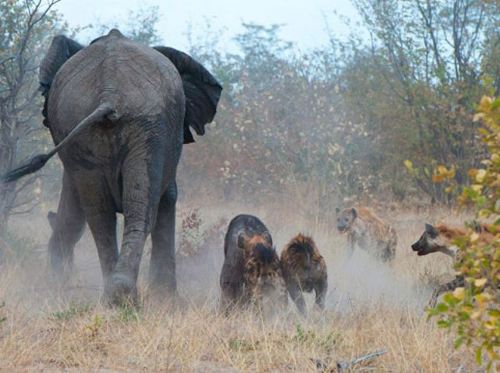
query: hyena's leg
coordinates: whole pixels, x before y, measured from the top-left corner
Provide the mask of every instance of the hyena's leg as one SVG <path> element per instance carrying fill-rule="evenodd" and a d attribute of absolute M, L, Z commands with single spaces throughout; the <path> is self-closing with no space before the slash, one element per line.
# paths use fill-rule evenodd
<path fill-rule="evenodd" d="M 352 257 L 356 247 L 357 246 L 359 242 L 359 238 L 357 238 L 355 234 L 351 233 L 350 233 L 347 238 L 347 247 L 346 245 L 347 258 L 349 259 Z"/>
<path fill-rule="evenodd" d="M 394 228 L 390 227 L 389 234 L 389 240 L 386 244 L 386 247 L 383 256 L 383 261 L 391 261 L 395 258 L 397 245 L 397 236 L 396 232 Z"/>
<path fill-rule="evenodd" d="M 327 278 L 324 278 L 317 282 L 314 287 L 315 291 L 316 298 L 315 303 L 321 310 L 324 310 L 328 285 L 327 284 Z"/>
<path fill-rule="evenodd" d="M 281 299 L 281 303 L 282 309 L 285 313 L 287 311 L 288 307 L 288 291 L 285 284 L 284 279 L 280 285 L 280 290 L 282 298 Z"/>
<path fill-rule="evenodd" d="M 221 290 L 220 303 L 221 311 L 225 312 L 227 316 L 231 309 L 237 305 L 238 301 L 240 301 L 243 295 L 244 287 L 244 281 L 243 272 L 238 259 L 230 256 L 225 258 L 221 271 L 219 282 Z"/>
<path fill-rule="evenodd" d="M 395 247 L 393 243 L 391 242 L 387 242 L 389 243 L 383 243 L 384 247 L 382 251 L 381 260 L 384 262 L 388 262 L 392 261 L 395 257 Z"/>
<path fill-rule="evenodd" d="M 229 316 L 231 310 L 236 306 L 236 302 L 235 300 L 236 296 L 233 294 L 237 293 L 232 289 L 230 284 L 222 284 L 221 282 L 221 291 L 219 304 L 219 308 L 220 312 L 227 316 Z"/>
<path fill-rule="evenodd" d="M 63 182 L 57 214 L 50 212 L 48 216 L 49 222 L 53 231 L 49 241 L 49 251 L 50 263 L 53 271 L 59 275 L 71 272 L 74 256 L 74 247 L 83 234 L 85 223 L 84 215 L 77 192 L 68 174 L 64 171 L 63 178 Z"/>
<path fill-rule="evenodd" d="M 465 285 L 465 281 L 463 276 L 457 276 L 455 279 L 445 284 L 441 285 L 434 290 L 429 301 L 428 306 L 432 308 L 436 306 L 437 302 L 438 299 L 440 295 L 446 292 L 452 291 L 459 287 L 463 287 Z"/>
<path fill-rule="evenodd" d="M 291 297 L 298 309 L 300 314 L 304 316 L 306 315 L 306 306 L 302 291 L 298 283 L 293 283 L 288 286 L 288 290 Z"/>

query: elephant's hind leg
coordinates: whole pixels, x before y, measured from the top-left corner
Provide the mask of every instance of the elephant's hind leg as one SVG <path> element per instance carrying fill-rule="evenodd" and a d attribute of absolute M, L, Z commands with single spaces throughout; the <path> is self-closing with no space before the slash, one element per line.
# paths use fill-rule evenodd
<path fill-rule="evenodd" d="M 97 248 L 105 290 L 105 296 L 109 295 L 110 280 L 111 278 L 112 272 L 118 260 L 118 249 L 116 231 L 116 213 L 110 209 L 93 210 L 88 216 L 88 223 L 94 239 Z"/>
<path fill-rule="evenodd" d="M 161 152 L 151 152 L 146 156 L 139 154 L 129 154 L 130 158 L 124 162 L 122 169 L 123 175 L 123 204 L 124 226 L 123 239 L 119 257 L 111 278 L 110 290 L 113 304 L 131 303 L 137 303 L 138 298 L 137 283 L 142 255 L 146 238 L 154 226 L 161 195 L 161 185 L 163 177 L 163 161 Z"/>
<path fill-rule="evenodd" d="M 85 220 L 83 212 L 77 192 L 73 185 L 69 175 L 64 171 L 62 189 L 57 214 L 50 212 L 48 218 L 53 231 L 49 243 L 49 255 L 51 267 L 55 274 L 59 276 L 70 273 L 73 265 L 74 255 L 74 247 L 83 234 L 85 224 Z"/>
<path fill-rule="evenodd" d="M 149 275 L 150 284 L 153 290 L 161 292 L 166 291 L 172 295 L 176 294 L 176 275 L 175 252 L 175 209 L 177 197 L 177 188 L 174 182 L 166 191 L 163 195 L 160 201 L 156 222 L 152 232 L 152 247 L 150 271 Z"/>
<path fill-rule="evenodd" d="M 118 250 L 116 230 L 116 216 L 115 207 L 104 177 L 91 172 L 79 175 L 79 181 L 78 188 L 80 197 L 85 214 L 86 219 L 94 239 L 97 248 L 105 289 L 105 294 L 108 294 L 111 275 L 118 259 Z"/>

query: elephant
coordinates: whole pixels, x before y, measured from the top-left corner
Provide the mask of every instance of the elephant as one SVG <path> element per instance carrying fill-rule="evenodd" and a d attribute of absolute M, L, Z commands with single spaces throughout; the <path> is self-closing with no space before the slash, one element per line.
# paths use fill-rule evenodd
<path fill-rule="evenodd" d="M 183 144 L 195 142 L 189 128 L 194 129 L 199 136 L 205 134 L 204 126 L 214 119 L 222 87 L 209 71 L 187 54 L 168 47 L 150 47 L 128 39 L 116 28 L 84 47 L 63 35 L 55 36 L 41 64 L 39 75 L 41 90 L 46 100 L 43 113 L 55 145 L 48 153 L 35 156 L 28 163 L 3 175 L 3 182 L 10 182 L 41 168 L 57 152 L 63 164 L 62 188 L 57 213 L 48 216 L 53 230 L 49 243 L 49 256 L 52 269 L 57 274 L 71 272 L 74 247 L 84 231 L 85 223 L 89 226 L 96 245 L 104 282 L 104 297 L 111 303 L 138 302 L 137 280 L 146 237 L 151 233 L 152 245 L 149 285 L 162 294 L 174 296 L 177 292 L 175 269 L 175 212 L 177 196 L 176 172 Z M 124 215 L 123 239 L 119 251 L 116 236 L 117 212 Z"/>

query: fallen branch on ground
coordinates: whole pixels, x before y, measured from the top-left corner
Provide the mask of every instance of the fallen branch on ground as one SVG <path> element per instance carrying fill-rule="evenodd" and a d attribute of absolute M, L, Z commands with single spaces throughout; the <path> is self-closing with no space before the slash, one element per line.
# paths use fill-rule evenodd
<path fill-rule="evenodd" d="M 341 373 L 353 368 L 356 365 L 370 361 L 385 354 L 388 351 L 384 350 L 379 350 L 363 355 L 359 356 L 355 358 L 350 361 L 344 361 L 340 360 L 335 363 L 336 369 L 334 370 L 330 370 L 330 372 L 334 372 Z M 323 371 L 330 365 L 328 363 L 319 359 L 310 359 L 315 363 L 317 368 Z"/>

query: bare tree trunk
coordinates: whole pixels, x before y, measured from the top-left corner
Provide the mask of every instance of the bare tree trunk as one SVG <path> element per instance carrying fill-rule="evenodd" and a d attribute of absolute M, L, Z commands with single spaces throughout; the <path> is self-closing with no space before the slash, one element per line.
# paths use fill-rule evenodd
<path fill-rule="evenodd" d="M 2 110 L 0 120 L 0 171 L 2 174 L 6 171 L 11 168 L 13 160 L 14 149 L 13 144 L 15 143 L 12 138 L 9 124 L 7 123 L 5 110 Z M 13 191 L 15 191 L 15 184 L 8 184 L 0 183 L 0 238 L 4 235 L 7 228 L 10 210 L 9 206 L 11 203 Z"/>
<path fill-rule="evenodd" d="M 29 138 L 38 124 L 36 117 L 41 110 L 37 93 L 38 86 L 37 82 L 38 58 L 43 42 L 53 31 L 53 26 L 50 13 L 51 8 L 61 0 L 50 0 L 46 2 L 39 0 L 27 0 L 25 1 L 14 1 L 7 4 L 0 3 L 0 11 L 3 15 L 6 6 L 9 11 L 5 13 L 5 24 L 12 24 L 13 27 L 0 35 L 0 45 L 7 47 L 0 50 L 0 175 L 13 168 L 22 150 L 22 142 Z M 29 178 L 20 183 L 0 183 L 0 237 L 5 234 L 10 215 L 25 211 L 29 211 L 35 200 L 30 187 L 37 178 Z"/>

